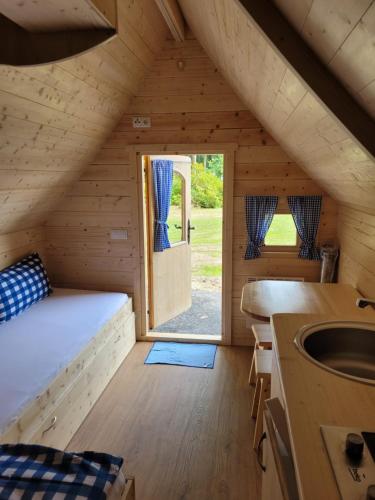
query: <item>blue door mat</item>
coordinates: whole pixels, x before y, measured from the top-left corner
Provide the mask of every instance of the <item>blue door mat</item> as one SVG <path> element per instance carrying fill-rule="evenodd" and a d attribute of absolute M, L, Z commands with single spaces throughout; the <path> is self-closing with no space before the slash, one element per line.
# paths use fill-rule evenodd
<path fill-rule="evenodd" d="M 217 346 L 212 344 L 197 344 L 168 342 L 158 342 L 160 341 L 154 343 L 147 356 L 144 363 L 147 364 L 165 364 L 204 368 L 214 368 L 215 358 Z"/>

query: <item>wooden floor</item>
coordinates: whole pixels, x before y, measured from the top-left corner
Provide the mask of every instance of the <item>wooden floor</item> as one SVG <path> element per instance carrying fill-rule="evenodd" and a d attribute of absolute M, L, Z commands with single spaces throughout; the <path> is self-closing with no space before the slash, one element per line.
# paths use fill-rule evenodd
<path fill-rule="evenodd" d="M 144 365 L 143 361 L 151 345 L 138 342 L 69 445 L 70 450 L 94 449 L 125 457 L 126 471 L 136 477 L 136 500 L 258 500 L 260 496 L 260 475 L 252 445 L 253 423 L 250 418 L 250 395 L 247 381 L 251 356 L 250 350 L 246 348 L 218 347 L 214 370 L 160 365 Z"/>

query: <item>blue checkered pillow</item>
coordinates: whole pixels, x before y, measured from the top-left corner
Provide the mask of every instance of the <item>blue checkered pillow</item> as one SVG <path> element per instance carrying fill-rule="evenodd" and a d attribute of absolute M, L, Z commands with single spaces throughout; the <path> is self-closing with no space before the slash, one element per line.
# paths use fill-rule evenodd
<path fill-rule="evenodd" d="M 47 296 L 52 292 L 47 275 L 42 262 L 38 254 L 33 253 L 12 266 L 8 267 L 0 272 L 0 323 L 8 321 L 12 318 L 42 299 Z"/>

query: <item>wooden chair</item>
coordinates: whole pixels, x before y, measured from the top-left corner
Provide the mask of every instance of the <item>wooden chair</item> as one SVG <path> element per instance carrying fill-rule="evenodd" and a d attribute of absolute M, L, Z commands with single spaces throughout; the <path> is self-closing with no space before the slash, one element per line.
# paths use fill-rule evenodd
<path fill-rule="evenodd" d="M 255 385 L 256 381 L 255 370 L 255 356 L 256 350 L 263 349 L 272 349 L 272 329 L 271 325 L 267 324 L 252 324 L 252 331 L 255 337 L 254 354 L 252 360 L 249 376 L 249 385 Z"/>
<path fill-rule="evenodd" d="M 260 349 L 254 350 L 254 368 L 256 380 L 256 384 L 251 411 L 251 416 L 256 419 L 253 447 L 256 449 L 263 429 L 263 413 L 265 400 L 269 398 L 270 394 L 272 361 L 272 350 Z"/>

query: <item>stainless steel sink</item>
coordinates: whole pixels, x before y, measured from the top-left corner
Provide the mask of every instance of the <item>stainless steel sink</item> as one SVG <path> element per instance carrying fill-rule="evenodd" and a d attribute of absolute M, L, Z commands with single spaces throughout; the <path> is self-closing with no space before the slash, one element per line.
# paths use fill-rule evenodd
<path fill-rule="evenodd" d="M 302 354 L 308 359 L 326 370 L 341 376 L 362 382 L 375 385 L 375 323 L 353 322 L 344 322 L 325 322 L 308 325 L 299 330 L 295 339 L 295 343 Z"/>

